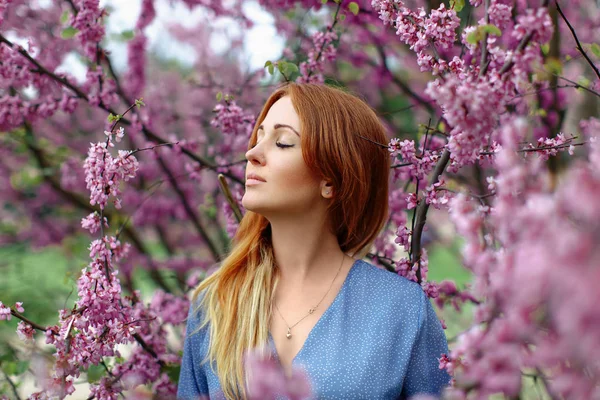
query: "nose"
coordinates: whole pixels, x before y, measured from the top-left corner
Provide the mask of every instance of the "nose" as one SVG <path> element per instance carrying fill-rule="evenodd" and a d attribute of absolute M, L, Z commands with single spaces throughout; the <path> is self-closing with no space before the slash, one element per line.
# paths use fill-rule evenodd
<path fill-rule="evenodd" d="M 255 146 L 247 151 L 245 155 L 246 159 L 250 162 L 254 164 L 255 163 L 262 163 L 263 161 L 263 157 L 262 152 L 260 149 L 260 145 L 255 145 Z"/>

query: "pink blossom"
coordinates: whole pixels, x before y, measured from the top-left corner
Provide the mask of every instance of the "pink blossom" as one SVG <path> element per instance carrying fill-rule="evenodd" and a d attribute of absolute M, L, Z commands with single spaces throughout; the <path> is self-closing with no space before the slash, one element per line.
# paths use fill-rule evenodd
<path fill-rule="evenodd" d="M 503 4 L 498 1 L 492 1 L 488 11 L 490 23 L 492 24 L 502 31 L 506 28 L 510 26 L 512 23 L 511 15 L 512 11 L 512 6 L 508 4 Z M 485 24 L 485 20 L 481 19 L 478 24 L 482 25 Z"/>
<path fill-rule="evenodd" d="M 525 15 L 517 15 L 517 23 L 514 28 L 513 35 L 517 40 L 521 40 L 526 34 L 531 33 L 532 35 L 532 41 L 543 44 L 549 41 L 553 32 L 553 24 L 546 7 L 542 7 L 535 9 L 527 9 Z"/>
<path fill-rule="evenodd" d="M 124 85 L 130 97 L 135 98 L 140 97 L 143 93 L 146 82 L 146 55 L 147 37 L 141 30 L 137 30 L 135 35 L 128 43 L 128 64 L 129 68 L 125 76 Z M 144 13 L 144 7 L 141 12 Z"/>
<path fill-rule="evenodd" d="M 12 317 L 10 308 L 2 304 L 1 300 L 0 303 L 0 320 L 11 320 Z"/>
<path fill-rule="evenodd" d="M 104 13 L 104 9 L 100 8 L 98 0 L 74 0 L 74 3 L 78 10 L 76 13 L 71 14 L 68 24 L 79 31 L 76 36 L 83 48 L 84 52 L 90 59 L 95 60 L 96 52 L 96 45 L 103 39 L 105 32 L 104 26 L 100 20 Z"/>
<path fill-rule="evenodd" d="M 324 83 L 324 74 L 325 61 L 333 61 L 336 57 L 337 51 L 333 43 L 338 37 L 336 33 L 327 27 L 327 32 L 317 32 L 312 35 L 313 46 L 308 53 L 308 61 L 300 63 L 299 68 L 301 76 L 297 80 L 298 83 Z"/>
<path fill-rule="evenodd" d="M 294 367 L 290 377 L 286 376 L 284 372 L 273 357 L 268 357 L 257 350 L 248 353 L 246 357 L 245 364 L 249 372 L 248 389 L 249 399 L 276 399 L 275 395 L 280 395 L 285 396 L 291 400 L 298 400 L 310 398 L 312 390 L 308 376 L 304 370 L 298 367 Z"/>
<path fill-rule="evenodd" d="M 89 230 L 92 234 L 100 229 L 100 214 L 96 212 L 90 214 L 86 217 L 82 219 L 81 224 L 83 228 Z M 103 222 L 105 227 L 108 227 L 108 221 L 106 217 L 103 217 Z"/>
<path fill-rule="evenodd" d="M 399 226 L 396 232 L 396 236 L 397 236 L 394 242 L 403 246 L 406 252 L 407 251 L 408 251 L 410 247 L 410 236 L 412 232 L 411 231 L 407 226 Z"/>
<path fill-rule="evenodd" d="M 35 332 L 35 330 L 32 326 L 28 324 L 23 321 L 20 321 L 18 325 L 17 332 L 18 335 L 21 340 L 26 341 L 33 341 L 33 336 Z"/>
<path fill-rule="evenodd" d="M 150 25 L 156 16 L 156 12 L 154 6 L 154 0 L 143 0 L 141 6 L 141 10 L 136 26 L 137 29 L 141 30 Z"/>
<path fill-rule="evenodd" d="M 1 1 L 0 2 L 0 25 L 2 24 L 4 17 L 4 13 L 6 9 L 12 1 L 13 0 L 3 0 Z"/>

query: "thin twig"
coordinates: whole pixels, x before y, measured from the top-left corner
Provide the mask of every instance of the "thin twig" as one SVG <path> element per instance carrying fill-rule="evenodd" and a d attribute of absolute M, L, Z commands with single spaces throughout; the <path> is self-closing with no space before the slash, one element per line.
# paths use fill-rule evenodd
<path fill-rule="evenodd" d="M 224 175 L 218 174 L 218 179 L 221 189 L 228 203 L 233 211 L 237 221 L 239 223 L 243 217 L 243 216 L 236 202 L 233 198 L 230 190 Z"/>
<path fill-rule="evenodd" d="M 44 327 L 30 320 L 12 308 L 11 309 L 11 315 L 12 315 L 28 324 L 34 328 L 41 331 L 45 332 L 47 329 L 47 327 Z"/>
<path fill-rule="evenodd" d="M 342 3 L 342 1 L 340 0 L 337 7 L 333 18 L 333 22 L 331 26 L 328 27 L 327 32 L 328 33 L 332 32 L 338 21 L 338 14 L 340 10 Z M 321 56 L 325 46 L 326 41 L 324 41 L 314 61 L 318 61 Z M 309 77 L 313 74 L 314 70 L 310 69 L 307 77 Z"/>
<path fill-rule="evenodd" d="M 576 42 L 577 46 L 579 50 L 585 58 L 588 63 L 592 68 L 599 79 L 600 79 L 600 71 L 594 63 L 589 57 L 583 48 L 574 29 L 562 11 L 559 5 L 557 0 L 555 0 L 555 4 L 558 11 L 561 16 L 567 25 L 573 36 Z"/>
<path fill-rule="evenodd" d="M 16 399 L 18 400 L 22 400 L 21 399 L 18 393 L 16 386 L 7 373 L 3 370 L 3 374 L 7 382 L 8 382 L 12 389 Z"/>

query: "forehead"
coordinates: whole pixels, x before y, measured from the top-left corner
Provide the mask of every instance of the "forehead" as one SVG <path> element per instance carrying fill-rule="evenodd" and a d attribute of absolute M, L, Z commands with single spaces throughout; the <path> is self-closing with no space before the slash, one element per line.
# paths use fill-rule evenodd
<path fill-rule="evenodd" d="M 270 108 L 262 123 L 266 130 L 276 124 L 286 124 L 296 128 L 296 130 L 300 131 L 300 119 L 294 108 L 290 96 L 284 96 L 276 101 Z"/>

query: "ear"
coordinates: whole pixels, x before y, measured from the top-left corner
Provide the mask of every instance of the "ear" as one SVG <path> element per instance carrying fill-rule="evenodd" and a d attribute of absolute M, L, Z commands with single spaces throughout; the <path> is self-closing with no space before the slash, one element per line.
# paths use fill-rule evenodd
<path fill-rule="evenodd" d="M 321 182 L 321 195 L 325 198 L 332 198 L 334 193 L 333 187 L 332 183 L 325 180 Z"/>

